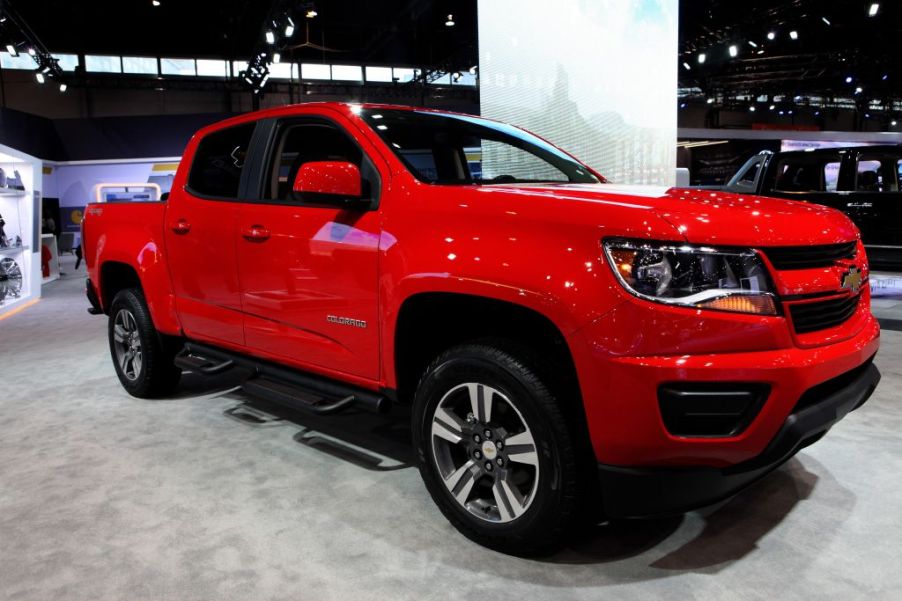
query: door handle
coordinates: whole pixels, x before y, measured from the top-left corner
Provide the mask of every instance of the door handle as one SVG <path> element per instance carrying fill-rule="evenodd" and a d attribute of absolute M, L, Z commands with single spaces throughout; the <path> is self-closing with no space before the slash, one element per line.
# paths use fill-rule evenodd
<path fill-rule="evenodd" d="M 186 219 L 182 218 L 175 223 L 170 227 L 175 234 L 182 235 L 186 234 L 190 231 L 191 227 L 190 223 Z"/>
<path fill-rule="evenodd" d="M 242 236 L 247 240 L 253 242 L 262 242 L 268 240 L 272 233 L 265 227 L 261 225 L 253 225 L 242 230 Z"/>

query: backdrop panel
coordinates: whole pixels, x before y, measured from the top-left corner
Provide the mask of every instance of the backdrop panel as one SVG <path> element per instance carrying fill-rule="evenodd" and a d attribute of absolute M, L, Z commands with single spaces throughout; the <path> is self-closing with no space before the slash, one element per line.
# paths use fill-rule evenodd
<path fill-rule="evenodd" d="M 479 0 L 478 11 L 481 115 L 503 120 L 533 131 L 568 151 L 617 183 L 675 184 L 677 108 L 678 0 Z M 485 154 L 484 163 L 502 159 Z"/>

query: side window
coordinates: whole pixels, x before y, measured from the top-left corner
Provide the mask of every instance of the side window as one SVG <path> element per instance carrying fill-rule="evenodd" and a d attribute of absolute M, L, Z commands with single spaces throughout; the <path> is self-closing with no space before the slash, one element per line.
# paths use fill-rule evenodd
<path fill-rule="evenodd" d="M 857 163 L 855 191 L 880 192 L 884 191 L 884 179 L 880 161 L 864 158 L 860 158 Z"/>
<path fill-rule="evenodd" d="M 761 165 L 761 160 L 759 160 L 747 166 L 745 170 L 739 176 L 737 183 L 748 186 L 749 185 L 754 185 Z"/>
<path fill-rule="evenodd" d="M 269 200 L 297 201 L 292 190 L 295 177 L 304 163 L 320 161 L 346 161 L 357 165 L 365 177 L 367 169 L 362 152 L 347 134 L 335 126 L 327 123 L 311 122 L 294 124 L 283 129 L 276 143 L 270 179 L 264 197 Z"/>
<path fill-rule="evenodd" d="M 824 175 L 825 187 L 827 192 L 836 192 L 838 187 L 838 182 L 841 163 L 838 161 L 834 162 L 829 162 L 824 165 Z"/>
<path fill-rule="evenodd" d="M 200 141 L 191 168 L 188 179 L 188 186 L 192 192 L 199 195 L 225 199 L 238 199 L 241 175 L 250 143 L 255 127 L 255 123 L 250 123 L 210 133 Z"/>
<path fill-rule="evenodd" d="M 793 157 L 783 159 L 778 165 L 775 189 L 784 192 L 835 192 L 837 187 L 840 163 L 839 157 L 829 156 L 825 157 Z"/>

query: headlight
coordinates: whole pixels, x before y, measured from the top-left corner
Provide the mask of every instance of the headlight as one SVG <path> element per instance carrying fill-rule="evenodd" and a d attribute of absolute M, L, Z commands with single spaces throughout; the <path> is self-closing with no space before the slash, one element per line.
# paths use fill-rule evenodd
<path fill-rule="evenodd" d="M 618 280 L 630 292 L 644 299 L 674 305 L 765 315 L 777 315 L 774 291 L 767 270 L 755 252 L 750 249 L 725 249 L 670 243 L 620 239 L 606 239 L 603 244 L 607 258 Z"/>

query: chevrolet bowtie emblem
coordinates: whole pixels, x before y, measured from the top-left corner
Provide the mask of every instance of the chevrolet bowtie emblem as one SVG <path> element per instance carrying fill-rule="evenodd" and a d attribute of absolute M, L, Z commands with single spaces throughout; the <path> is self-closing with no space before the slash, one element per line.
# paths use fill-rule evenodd
<path fill-rule="evenodd" d="M 847 289 L 854 293 L 858 291 L 861 285 L 862 279 L 862 273 L 854 266 L 849 268 L 849 271 L 842 276 L 842 281 L 841 286 L 843 289 Z"/>

